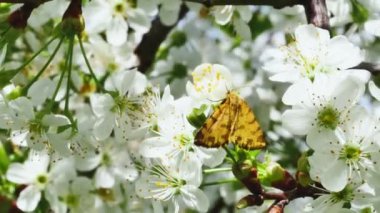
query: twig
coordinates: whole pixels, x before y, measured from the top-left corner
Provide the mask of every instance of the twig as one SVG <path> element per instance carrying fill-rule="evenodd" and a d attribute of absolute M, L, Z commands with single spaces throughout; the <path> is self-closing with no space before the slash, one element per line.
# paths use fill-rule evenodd
<path fill-rule="evenodd" d="M 329 24 L 329 18 L 325 0 L 303 0 L 303 4 L 307 18 L 308 23 L 310 23 L 318 27 L 326 29 L 329 29 L 330 25 Z"/>
<path fill-rule="evenodd" d="M 293 6 L 295 5 L 302 4 L 302 0 L 182 0 L 185 2 L 190 2 L 199 3 L 204 5 L 208 7 L 222 5 L 264 5 L 271 6 L 275 8 L 281 8 L 289 6 Z"/>
<path fill-rule="evenodd" d="M 369 71 L 370 72 L 374 75 L 379 75 L 380 73 L 380 64 L 375 64 L 367 62 L 363 62 L 358 65 L 350 69 L 364 69 Z"/>
<path fill-rule="evenodd" d="M 149 32 L 144 35 L 141 42 L 136 48 L 134 52 L 137 56 L 139 58 L 140 64 L 138 67 L 138 70 L 143 73 L 144 73 L 151 67 L 154 62 L 155 55 L 161 44 L 165 40 L 167 36 L 173 28 L 177 25 L 178 21 L 182 19 L 186 14 L 188 10 L 187 6 L 183 5 L 182 4 L 179 14 L 178 20 L 175 24 L 171 26 L 167 26 L 162 23 L 158 17 L 152 21 L 152 26 Z"/>

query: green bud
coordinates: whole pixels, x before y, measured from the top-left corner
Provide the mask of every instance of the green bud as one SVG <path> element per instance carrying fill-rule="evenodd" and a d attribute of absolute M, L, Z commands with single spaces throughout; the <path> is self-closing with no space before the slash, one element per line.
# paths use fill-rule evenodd
<path fill-rule="evenodd" d="M 183 46 L 186 42 L 187 41 L 187 37 L 185 33 L 181 31 L 177 31 L 173 33 L 171 37 L 172 41 L 171 40 L 171 45 L 177 47 Z"/>
<path fill-rule="evenodd" d="M 72 37 L 76 35 L 79 35 L 84 31 L 85 27 L 84 20 L 82 16 L 78 17 L 80 18 L 75 18 L 69 17 L 65 18 L 62 20 L 61 31 L 62 35 L 70 37 Z"/>
<path fill-rule="evenodd" d="M 308 157 L 308 153 L 304 152 L 298 160 L 297 163 L 297 170 L 305 173 L 308 173 L 310 165 L 309 167 L 309 165 L 307 157 Z"/>
<path fill-rule="evenodd" d="M 17 99 L 17 98 L 22 96 L 22 91 L 21 87 L 17 87 L 11 91 L 6 97 L 8 100 L 12 100 Z"/>
<path fill-rule="evenodd" d="M 297 180 L 300 185 L 304 187 L 306 187 L 313 183 L 313 182 L 308 173 L 306 173 L 299 171 L 297 174 Z"/>
<path fill-rule="evenodd" d="M 266 168 L 267 174 L 265 182 L 267 182 L 271 183 L 280 181 L 284 179 L 285 177 L 285 170 L 277 163 L 272 163 Z"/>
<path fill-rule="evenodd" d="M 204 123 L 205 122 L 207 118 L 205 114 L 204 113 L 207 108 L 207 105 L 202 104 L 200 108 L 195 108 L 187 117 L 188 122 L 193 126 L 197 128 L 201 128 Z"/>

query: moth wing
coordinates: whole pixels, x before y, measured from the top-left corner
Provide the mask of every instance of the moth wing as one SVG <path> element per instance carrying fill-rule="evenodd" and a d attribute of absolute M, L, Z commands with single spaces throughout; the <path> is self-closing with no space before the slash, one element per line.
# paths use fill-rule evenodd
<path fill-rule="evenodd" d="M 205 122 L 202 127 L 197 134 L 195 138 L 195 145 L 211 148 L 212 147 L 217 148 L 215 147 L 220 147 L 228 143 L 231 127 L 231 118 L 234 116 L 230 114 L 234 112 L 230 109 L 230 99 L 227 95 L 227 97 L 214 111 L 211 115 Z"/>
<path fill-rule="evenodd" d="M 235 117 L 230 136 L 229 137 L 229 141 L 242 148 L 251 150 L 252 149 L 260 149 L 265 147 L 266 143 L 264 138 L 264 134 L 253 112 L 249 106 L 246 101 L 235 95 L 236 96 L 230 99 L 235 100 L 231 102 L 237 102 L 236 107 Z"/>

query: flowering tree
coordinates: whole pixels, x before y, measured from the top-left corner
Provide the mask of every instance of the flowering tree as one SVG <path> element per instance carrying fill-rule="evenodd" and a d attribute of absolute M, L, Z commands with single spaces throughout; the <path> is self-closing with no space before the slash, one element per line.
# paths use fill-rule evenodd
<path fill-rule="evenodd" d="M 93 0 L 0 0 L 0 212 L 297 212 L 380 212 L 380 111 L 379 66 L 380 22 L 380 1 L 374 0 Z"/>

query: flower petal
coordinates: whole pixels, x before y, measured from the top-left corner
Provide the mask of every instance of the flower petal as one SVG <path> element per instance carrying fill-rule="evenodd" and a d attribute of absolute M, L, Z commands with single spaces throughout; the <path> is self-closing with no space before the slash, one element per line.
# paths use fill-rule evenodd
<path fill-rule="evenodd" d="M 282 122 L 284 127 L 292 133 L 296 135 L 304 135 L 308 133 L 312 127 L 313 122 L 314 124 L 315 113 L 312 112 L 308 110 L 302 109 L 293 109 L 291 110 L 287 110 L 283 113 L 282 118 Z"/>
<path fill-rule="evenodd" d="M 203 191 L 194 186 L 190 185 L 186 185 L 181 188 L 182 201 L 186 204 L 186 206 L 201 212 L 205 212 L 208 210 L 209 206 L 209 202 L 208 198 Z"/>
<path fill-rule="evenodd" d="M 344 189 L 348 182 L 348 170 L 347 166 L 344 161 L 340 160 L 335 160 L 337 161 L 332 161 L 327 163 L 331 164 L 330 168 L 325 171 L 321 176 L 321 184 L 327 189 L 331 191 L 338 192 Z"/>
<path fill-rule="evenodd" d="M 115 179 L 114 177 L 106 167 L 102 166 L 96 170 L 95 177 L 95 184 L 97 188 L 112 188 L 115 183 Z"/>
<path fill-rule="evenodd" d="M 34 211 L 38 204 L 41 198 L 41 193 L 38 188 L 37 186 L 31 185 L 27 187 L 20 193 L 16 203 L 18 208 L 26 212 L 29 212 Z"/>

